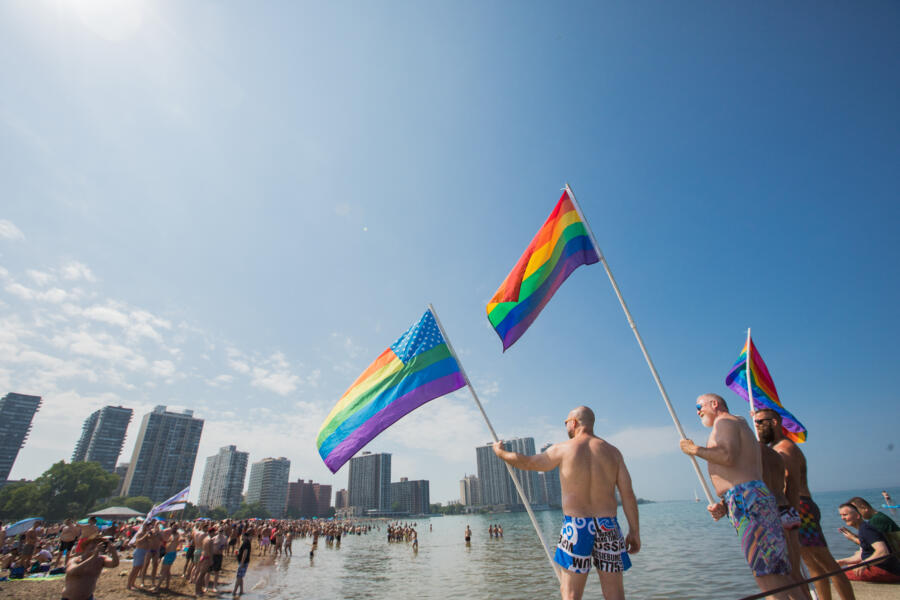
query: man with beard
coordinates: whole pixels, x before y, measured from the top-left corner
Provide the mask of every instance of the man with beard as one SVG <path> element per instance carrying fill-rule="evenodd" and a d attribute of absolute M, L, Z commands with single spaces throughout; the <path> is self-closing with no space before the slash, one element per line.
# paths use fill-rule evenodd
<path fill-rule="evenodd" d="M 697 398 L 696 410 L 703 425 L 712 429 L 706 447 L 698 446 L 690 439 L 681 439 L 680 448 L 687 455 L 699 457 L 707 461 L 710 478 L 718 495 L 724 499 L 719 503 L 708 506 L 708 510 L 715 521 L 727 514 L 741 541 L 744 554 L 759 587 L 764 592 L 793 583 L 785 539 L 778 513 L 775 498 L 762 480 L 762 461 L 759 444 L 745 420 L 730 414 L 725 399 L 715 394 L 704 394 Z M 785 592 L 771 595 L 777 599 L 804 600 L 804 593 L 794 588 Z"/>
<path fill-rule="evenodd" d="M 593 433 L 594 412 L 585 405 L 570 411 L 564 422 L 570 440 L 552 446 L 544 453 L 529 456 L 505 450 L 500 440 L 493 445 L 494 454 L 515 468 L 544 472 L 559 467 L 564 521 L 554 559 L 562 567 L 560 571 L 560 590 L 563 600 L 581 600 L 591 565 L 597 567 L 603 595 L 606 600 L 624 600 L 623 572 L 631 566 L 629 553 L 638 553 L 640 545 L 638 508 L 629 473 L 619 450 Z M 618 488 L 630 532 L 624 538 L 617 520 L 616 487 Z"/>
<path fill-rule="evenodd" d="M 786 471 L 786 488 L 794 498 L 801 520 L 799 531 L 799 539 L 801 556 L 809 571 L 813 577 L 840 570 L 839 566 L 829 551 L 820 523 L 820 513 L 819 508 L 812 499 L 807 482 L 807 464 L 804 454 L 794 442 L 787 438 L 782 427 L 782 418 L 776 411 L 769 409 L 756 410 L 755 419 L 758 431 L 768 439 L 772 448 L 782 456 Z M 843 572 L 829 578 L 817 580 L 814 584 L 819 600 L 832 600 L 830 580 L 834 584 L 842 600 L 855 600 L 855 595 L 847 577 Z"/>

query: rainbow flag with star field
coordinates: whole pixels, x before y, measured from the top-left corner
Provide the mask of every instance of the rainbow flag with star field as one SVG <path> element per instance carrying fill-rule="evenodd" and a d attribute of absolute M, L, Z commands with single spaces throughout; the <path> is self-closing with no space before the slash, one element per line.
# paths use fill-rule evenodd
<path fill-rule="evenodd" d="M 332 410 L 321 427 L 316 441 L 319 453 L 328 468 L 334 473 L 357 452 L 388 427 L 407 414 L 427 402 L 463 387 L 466 383 L 461 370 L 438 326 L 430 307 L 417 322 L 378 357 L 358 378 L 344 394 Z"/>
<path fill-rule="evenodd" d="M 806 442 L 807 430 L 782 404 L 778 396 L 775 385 L 766 365 L 748 333 L 748 338 L 739 357 L 726 377 L 726 385 L 745 400 L 750 401 L 747 382 L 749 376 L 753 397 L 753 405 L 750 410 L 771 409 L 778 413 L 782 420 L 782 429 L 785 436 L 796 443 Z"/>
<path fill-rule="evenodd" d="M 535 236 L 522 256 L 508 275 L 487 306 L 488 319 L 501 339 L 504 351 L 519 339 L 537 317 L 556 291 L 577 267 L 598 262 L 599 257 L 588 231 L 566 189 L 551 214 Z"/>

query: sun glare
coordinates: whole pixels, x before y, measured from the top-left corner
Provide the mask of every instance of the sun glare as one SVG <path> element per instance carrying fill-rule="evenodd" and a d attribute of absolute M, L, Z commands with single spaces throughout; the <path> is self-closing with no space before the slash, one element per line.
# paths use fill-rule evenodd
<path fill-rule="evenodd" d="M 78 17 L 85 26 L 101 38 L 113 42 L 123 41 L 131 37 L 140 30 L 144 18 L 145 0 L 68 0 Z"/>

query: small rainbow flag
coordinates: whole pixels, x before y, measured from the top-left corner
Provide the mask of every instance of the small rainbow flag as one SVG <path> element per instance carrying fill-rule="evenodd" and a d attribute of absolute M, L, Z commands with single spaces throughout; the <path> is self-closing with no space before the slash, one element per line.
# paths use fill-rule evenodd
<path fill-rule="evenodd" d="M 749 373 L 753 395 L 753 403 L 752 410 L 771 409 L 777 412 L 782 418 L 782 430 L 786 437 L 797 443 L 805 443 L 807 436 L 807 430 L 791 413 L 784 408 L 778 396 L 775 385 L 763 360 L 748 334 L 748 339 L 738 359 L 727 376 L 725 382 L 727 387 L 749 402 L 747 379 Z"/>
<path fill-rule="evenodd" d="M 317 436 L 318 451 L 328 468 L 334 473 L 357 452 L 384 430 L 410 412 L 427 402 L 463 387 L 466 383 L 459 366 L 442 335 L 430 308 L 414 325 L 376 359 L 347 390 L 325 420 Z"/>
<path fill-rule="evenodd" d="M 586 228 L 566 189 L 556 206 L 513 269 L 487 305 L 487 312 L 490 323 L 502 340 L 504 351 L 519 339 L 539 314 L 559 287 L 578 266 L 599 262 L 599 257 Z"/>

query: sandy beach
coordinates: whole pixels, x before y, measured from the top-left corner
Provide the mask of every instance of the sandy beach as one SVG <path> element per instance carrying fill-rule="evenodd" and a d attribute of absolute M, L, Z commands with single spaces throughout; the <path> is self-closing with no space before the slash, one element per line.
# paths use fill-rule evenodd
<path fill-rule="evenodd" d="M 122 561 L 119 566 L 113 569 L 105 569 L 97 583 L 94 596 L 98 600 L 106 598 L 123 599 L 181 599 L 187 597 L 194 597 L 194 586 L 181 578 L 180 574 L 184 567 L 184 557 L 179 556 L 172 568 L 173 575 L 171 589 L 155 592 L 148 589 L 126 590 L 127 575 L 131 567 L 130 561 Z M 48 581 L 31 581 L 19 580 L 0 583 L 0 597 L 16 600 L 57 600 L 61 597 L 65 581 L 61 578 Z M 857 600 L 895 600 L 900 589 L 899 585 L 852 582 L 853 587 Z M 237 564 L 233 557 L 226 557 L 219 579 L 220 583 L 218 597 L 230 596 Z M 272 564 L 271 557 L 257 557 L 255 549 L 250 568 L 267 564 Z M 252 586 L 253 577 L 249 577 L 245 583 L 245 592 L 249 592 Z M 837 590 L 832 588 L 833 597 L 838 598 Z M 440 597 L 440 592 L 436 591 L 436 595 L 430 597 Z M 215 597 L 212 593 L 204 597 Z"/>
<path fill-rule="evenodd" d="M 118 567 L 104 570 L 97 583 L 94 594 L 95 598 L 135 599 L 146 598 L 174 599 L 194 596 L 194 586 L 179 577 L 184 568 L 184 557 L 181 553 L 172 567 L 171 589 L 157 592 L 146 589 L 126 590 L 127 576 L 131 569 L 131 560 L 122 560 Z M 64 578 L 46 581 L 34 580 L 14 580 L 0 583 L 0 597 L 18 600 L 57 600 L 61 598 L 64 587 Z M 237 563 L 234 557 L 226 555 L 219 577 L 219 596 L 231 594 Z M 270 561 L 269 557 L 257 557 L 255 551 L 251 559 L 250 570 Z M 245 584 L 245 593 L 251 589 Z M 211 598 L 214 594 L 207 594 Z"/>

